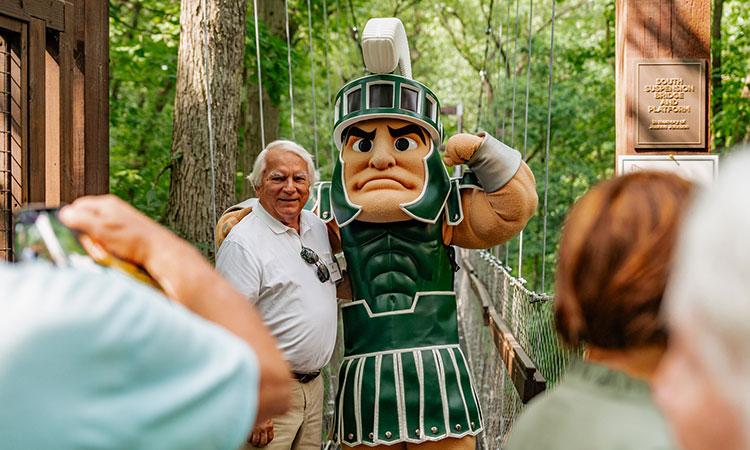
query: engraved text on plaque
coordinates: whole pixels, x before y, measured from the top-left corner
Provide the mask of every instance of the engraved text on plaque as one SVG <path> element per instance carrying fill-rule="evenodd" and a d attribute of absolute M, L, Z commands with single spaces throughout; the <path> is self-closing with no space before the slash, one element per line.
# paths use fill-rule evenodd
<path fill-rule="evenodd" d="M 648 60 L 636 62 L 636 133 L 635 148 L 640 149 L 680 148 L 693 149 L 705 149 L 706 100 L 705 81 L 705 62 L 701 60 Z"/>

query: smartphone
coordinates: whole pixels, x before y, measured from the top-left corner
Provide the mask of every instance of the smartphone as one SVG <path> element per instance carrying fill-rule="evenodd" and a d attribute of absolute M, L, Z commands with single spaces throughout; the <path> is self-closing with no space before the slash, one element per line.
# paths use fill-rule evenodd
<path fill-rule="evenodd" d="M 57 208 L 30 207 L 20 210 L 15 214 L 14 227 L 14 247 L 17 260 L 21 262 L 39 260 L 46 260 L 60 267 L 79 267 L 93 264 L 93 260 L 84 249 L 75 233 L 59 221 Z"/>
<path fill-rule="evenodd" d="M 87 236 L 76 232 L 59 222 L 59 208 L 50 208 L 30 206 L 19 211 L 15 214 L 14 225 L 14 246 L 16 258 L 19 262 L 25 262 L 39 260 L 45 260 L 59 267 L 72 267 L 88 269 L 94 269 L 100 266 L 113 268 L 121 271 L 140 281 L 162 290 L 157 282 L 142 268 L 113 256 Z M 81 242 L 85 242 L 85 249 Z"/>

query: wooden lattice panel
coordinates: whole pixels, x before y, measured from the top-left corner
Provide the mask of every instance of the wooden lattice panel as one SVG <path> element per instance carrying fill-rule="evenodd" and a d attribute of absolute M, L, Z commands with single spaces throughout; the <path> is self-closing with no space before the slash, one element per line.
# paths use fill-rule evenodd
<path fill-rule="evenodd" d="M 12 213 L 21 206 L 23 195 L 21 170 L 22 169 L 21 120 L 21 65 L 18 44 L 18 36 L 5 30 L 0 29 L 0 260 L 12 260 Z"/>

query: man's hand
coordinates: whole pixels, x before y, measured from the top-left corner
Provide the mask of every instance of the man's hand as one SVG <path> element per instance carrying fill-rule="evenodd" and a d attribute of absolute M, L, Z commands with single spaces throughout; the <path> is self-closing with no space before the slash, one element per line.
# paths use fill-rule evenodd
<path fill-rule="evenodd" d="M 264 447 L 270 443 L 274 438 L 273 420 L 271 419 L 255 427 L 248 438 L 248 442 L 257 447 Z"/>
<path fill-rule="evenodd" d="M 101 245 L 116 257 L 141 266 L 147 267 L 155 251 L 174 246 L 183 246 L 182 240 L 141 213 L 124 201 L 113 195 L 83 197 L 77 200 L 60 210 L 60 220 L 69 227 L 80 231 Z"/>
<path fill-rule="evenodd" d="M 447 141 L 445 154 L 443 158 L 444 162 L 448 166 L 460 165 L 468 161 L 474 154 L 483 142 L 483 138 L 481 137 L 470 134 L 458 134 L 453 136 Z"/>
<path fill-rule="evenodd" d="M 229 212 L 222 215 L 218 221 L 215 230 L 215 240 L 216 248 L 218 249 L 233 227 L 238 223 L 254 209 L 251 206 L 243 209 Z"/>

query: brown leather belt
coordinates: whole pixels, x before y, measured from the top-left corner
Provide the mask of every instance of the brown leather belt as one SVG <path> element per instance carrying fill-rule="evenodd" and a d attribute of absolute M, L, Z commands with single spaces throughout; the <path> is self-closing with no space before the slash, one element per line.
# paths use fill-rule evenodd
<path fill-rule="evenodd" d="M 304 384 L 308 383 L 312 381 L 320 375 L 320 371 L 314 371 L 316 372 L 306 373 L 293 372 L 293 377 L 298 381 L 303 384 Z"/>

